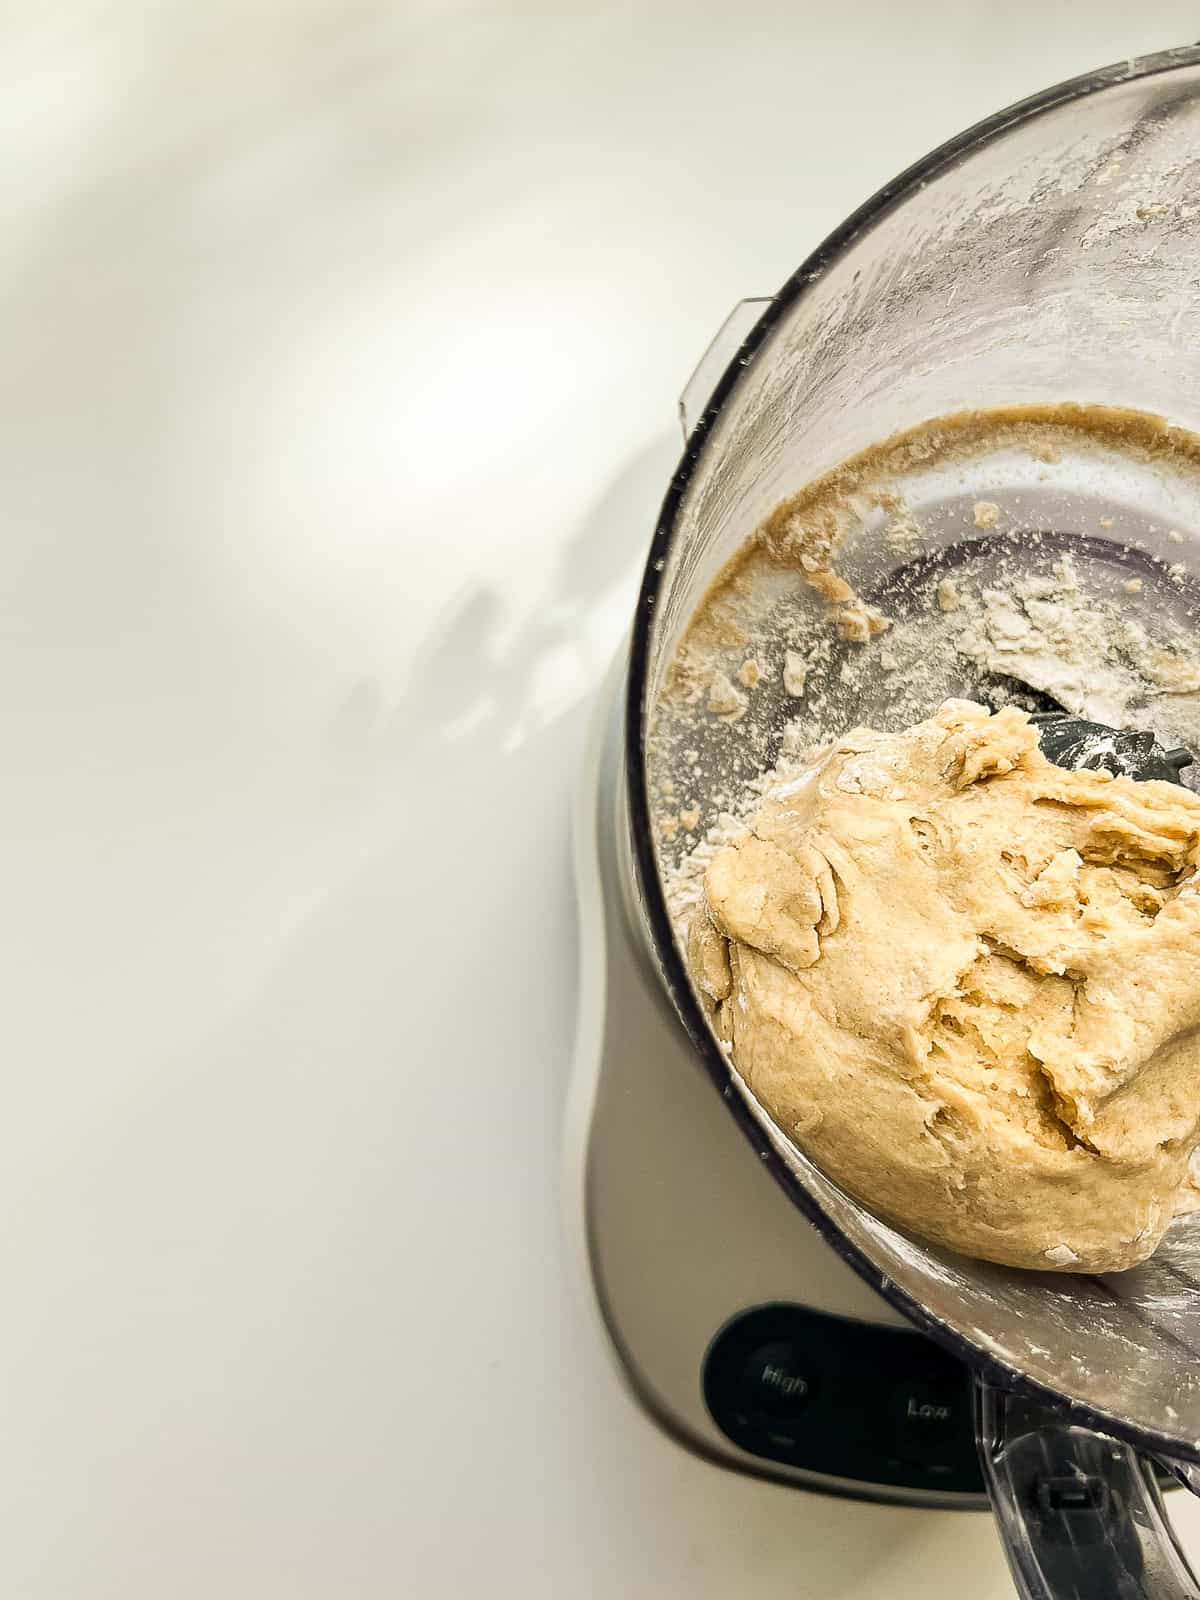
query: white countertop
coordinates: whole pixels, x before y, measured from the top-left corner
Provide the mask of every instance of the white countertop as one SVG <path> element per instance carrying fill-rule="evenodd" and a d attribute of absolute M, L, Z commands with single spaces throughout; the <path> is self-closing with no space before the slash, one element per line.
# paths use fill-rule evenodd
<path fill-rule="evenodd" d="M 2 1140 L 0 1592 L 28 1600 L 520 1596 L 646 1597 L 1007 1595 L 989 1519 L 838 1503 L 718 1472 L 659 1435 L 623 1394 L 570 1290 L 557 1200 L 560 1124 L 573 1029 L 574 948 L 565 815 L 589 699 L 622 630 L 654 509 L 674 456 L 674 396 L 726 311 L 741 295 L 769 293 L 846 210 L 931 145 L 999 105 L 1088 67 L 1193 37 L 1194 5 L 913 4 L 533 5 L 532 0 L 182 6 L 50 0 L 0 24 L 0 120 L 9 157 L 3 190 L 0 662 L 7 1105 Z M 1200 1504 L 1178 1517 L 1200 1555 Z"/>

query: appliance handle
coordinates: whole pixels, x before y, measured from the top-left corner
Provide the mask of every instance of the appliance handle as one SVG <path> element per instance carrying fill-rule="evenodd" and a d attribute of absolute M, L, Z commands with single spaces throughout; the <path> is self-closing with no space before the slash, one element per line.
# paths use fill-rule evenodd
<path fill-rule="evenodd" d="M 975 1420 L 982 1469 L 1018 1595 L 1030 1600 L 1200 1600 L 1200 1586 L 1174 1536 L 1151 1461 L 1121 1441 L 1073 1423 L 1068 1409 L 996 1387 L 977 1374 L 975 1381 Z"/>
<path fill-rule="evenodd" d="M 720 379 L 773 297 L 745 298 L 735 305 L 710 343 L 685 386 L 678 403 L 680 421 L 685 445 L 703 413 Z"/>

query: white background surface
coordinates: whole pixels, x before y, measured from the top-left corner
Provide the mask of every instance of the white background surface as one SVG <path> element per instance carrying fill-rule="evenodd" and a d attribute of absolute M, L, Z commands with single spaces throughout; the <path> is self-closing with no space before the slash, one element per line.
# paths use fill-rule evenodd
<path fill-rule="evenodd" d="M 0 329 L 2 876 L 7 1109 L 1 1125 L 0 1592 L 33 1600 L 449 1596 L 999 1596 L 1009 1592 L 988 1521 L 828 1502 L 716 1472 L 657 1435 L 624 1396 L 571 1296 L 558 1217 L 558 1139 L 573 1025 L 573 940 L 565 813 L 588 700 L 626 619 L 633 578 L 674 452 L 674 396 L 731 303 L 772 290 L 848 209 L 923 150 L 994 108 L 1073 72 L 1194 36 L 1193 4 L 711 4 L 72 4 L 40 3 L 0 20 Z M 1200 1556 L 1200 1505 L 1180 1513 Z"/>

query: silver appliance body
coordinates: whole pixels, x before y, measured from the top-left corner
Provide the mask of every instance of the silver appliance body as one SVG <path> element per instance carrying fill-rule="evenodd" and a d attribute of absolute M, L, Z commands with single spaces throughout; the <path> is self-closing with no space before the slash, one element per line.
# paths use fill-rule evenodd
<path fill-rule="evenodd" d="M 634 1389 L 654 1415 L 691 1446 L 729 1464 L 816 1486 L 928 1504 L 976 1504 L 985 1481 L 1019 1590 L 1031 1600 L 1103 1592 L 1200 1600 L 1200 1588 L 1170 1532 L 1157 1485 L 1162 1469 L 1200 1486 L 1200 1228 L 1179 1224 L 1142 1267 L 1105 1278 L 1012 1271 L 933 1248 L 883 1223 L 825 1177 L 771 1122 L 714 1038 L 688 976 L 666 903 L 670 852 L 655 827 L 655 802 L 681 776 L 656 715 L 677 645 L 715 576 L 780 501 L 891 434 L 954 412 L 1078 403 L 1150 413 L 1185 463 L 1200 427 L 1200 293 L 1195 267 L 1200 230 L 1200 46 L 1119 64 L 1044 92 L 966 131 L 886 186 L 829 238 L 753 318 L 712 392 L 706 375 L 684 397 L 685 448 L 651 543 L 615 714 L 601 719 L 576 832 L 585 985 L 572 1119 L 582 1244 L 606 1328 Z M 1149 560 L 1154 576 L 1200 577 L 1200 488 L 1187 477 L 1165 529 L 1146 473 L 1102 496 L 1084 475 L 1068 483 L 1057 515 L 1013 530 L 1032 550 L 1048 535 L 1100 561 Z M 743 765 L 736 735 L 696 714 L 691 804 L 727 791 Z M 838 550 L 839 568 L 860 593 L 890 579 L 879 520 L 866 516 Z M 942 559 L 991 559 L 973 533 L 948 543 L 952 503 L 939 481 L 928 485 Z M 971 1473 L 964 1444 L 971 1392 L 982 1479 Z M 1164 561 L 1145 541 L 1177 544 Z M 820 1230 L 811 1237 L 789 1204 Z"/>

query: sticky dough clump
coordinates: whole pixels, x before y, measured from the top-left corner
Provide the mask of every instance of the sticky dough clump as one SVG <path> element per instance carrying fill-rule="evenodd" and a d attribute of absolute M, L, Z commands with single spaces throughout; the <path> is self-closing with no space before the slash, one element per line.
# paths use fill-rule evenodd
<path fill-rule="evenodd" d="M 822 1170 L 883 1218 L 971 1256 L 1034 1269 L 1103 1272 L 1129 1267 L 1152 1254 L 1173 1216 L 1200 1203 L 1188 1166 L 1200 1131 L 1200 800 L 1178 785 L 1060 769 L 1043 757 L 1025 714 L 951 700 L 931 719 L 896 735 L 857 728 L 811 768 L 769 790 L 742 835 L 712 858 L 688 937 L 689 966 L 738 1070 L 778 1124 Z"/>

